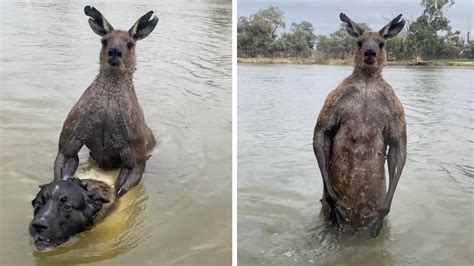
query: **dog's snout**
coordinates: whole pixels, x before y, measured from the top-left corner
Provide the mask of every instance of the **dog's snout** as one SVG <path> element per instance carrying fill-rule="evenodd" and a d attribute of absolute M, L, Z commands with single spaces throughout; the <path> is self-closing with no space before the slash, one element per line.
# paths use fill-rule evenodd
<path fill-rule="evenodd" d="M 122 53 L 120 49 L 116 48 L 110 48 L 108 51 L 108 56 L 113 57 L 122 57 Z"/>
<path fill-rule="evenodd" d="M 45 222 L 44 220 L 34 220 L 31 225 L 34 230 L 36 230 L 37 233 L 41 233 L 48 229 L 48 227 Z"/>
<path fill-rule="evenodd" d="M 372 57 L 376 57 L 376 53 L 375 51 L 371 49 L 367 49 L 364 53 L 364 56 L 369 58 Z"/>

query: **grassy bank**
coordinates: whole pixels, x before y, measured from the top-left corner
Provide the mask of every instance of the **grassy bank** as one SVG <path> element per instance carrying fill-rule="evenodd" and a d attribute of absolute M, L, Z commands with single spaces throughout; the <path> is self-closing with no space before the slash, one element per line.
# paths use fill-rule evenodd
<path fill-rule="evenodd" d="M 253 64 L 312 64 L 335 65 L 353 65 L 353 59 L 327 59 L 317 56 L 312 56 L 310 57 L 265 57 L 243 58 L 238 58 L 238 63 Z M 457 66 L 474 67 L 474 60 L 466 59 L 442 59 L 438 60 L 428 60 L 420 62 L 408 61 L 388 61 L 388 65 L 405 66 L 411 66 L 415 65 L 426 66 Z"/>

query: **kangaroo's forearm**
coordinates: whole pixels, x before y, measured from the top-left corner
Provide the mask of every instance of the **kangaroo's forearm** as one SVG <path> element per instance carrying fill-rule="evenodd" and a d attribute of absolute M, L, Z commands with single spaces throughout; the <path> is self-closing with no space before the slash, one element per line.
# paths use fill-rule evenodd
<path fill-rule="evenodd" d="M 317 158 L 318 163 L 323 181 L 324 186 L 329 195 L 331 200 L 335 201 L 335 195 L 332 189 L 329 178 L 329 162 L 332 140 L 328 135 L 321 132 L 316 132 L 315 137 L 313 141 L 313 147 L 315 155 Z"/>
<path fill-rule="evenodd" d="M 389 186 L 387 194 L 383 205 L 383 209 L 388 213 L 390 209 L 392 200 L 399 180 L 406 160 L 406 148 L 403 143 L 397 143 L 389 147 L 388 158 L 389 181 Z"/>
<path fill-rule="evenodd" d="M 77 154 L 72 156 L 68 156 L 61 152 L 59 152 L 56 158 L 54 165 L 54 180 L 60 180 L 64 178 L 72 177 L 75 173 L 78 167 L 79 163 L 79 158 Z"/>
<path fill-rule="evenodd" d="M 129 168 L 123 167 L 120 172 L 116 182 L 116 192 L 119 197 L 121 196 L 134 187 L 141 181 L 144 170 L 146 165 L 146 161 L 143 162 L 132 168 Z"/>

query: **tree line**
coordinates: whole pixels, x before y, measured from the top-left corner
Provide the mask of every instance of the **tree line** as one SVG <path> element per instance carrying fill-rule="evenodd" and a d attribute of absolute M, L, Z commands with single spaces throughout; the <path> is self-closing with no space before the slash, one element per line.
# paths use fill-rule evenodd
<path fill-rule="evenodd" d="M 277 31 L 285 28 L 284 12 L 276 6 L 270 6 L 247 17 L 239 17 L 237 30 L 238 38 L 237 44 L 239 57 L 290 57 L 309 56 L 314 53 L 320 54 L 327 58 L 344 59 L 351 57 L 355 47 L 354 40 L 346 31 L 343 22 L 338 30 L 328 35 L 315 35 L 313 26 L 310 22 L 304 21 L 290 24 L 290 31 L 278 35 Z M 474 41 L 470 39 L 470 28 L 463 38 L 459 30 L 453 30 L 449 24 L 449 20 L 444 16 L 444 12 L 454 4 L 454 0 L 422 0 L 423 13 L 412 21 L 407 21 L 404 31 L 398 36 L 387 41 L 387 53 L 389 60 L 435 59 L 474 58 Z M 361 26 L 367 30 L 371 30 L 367 24 L 362 22 Z"/>

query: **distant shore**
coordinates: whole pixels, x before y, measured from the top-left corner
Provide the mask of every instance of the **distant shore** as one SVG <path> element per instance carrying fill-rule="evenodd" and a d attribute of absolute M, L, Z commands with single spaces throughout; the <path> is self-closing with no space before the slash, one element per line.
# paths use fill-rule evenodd
<path fill-rule="evenodd" d="M 353 65 L 353 59 L 325 59 L 318 57 L 254 57 L 252 58 L 238 58 L 237 62 L 245 64 L 310 64 L 333 65 Z M 386 65 L 405 66 L 453 66 L 474 67 L 474 60 L 464 59 L 441 59 L 437 60 L 433 60 L 417 61 L 412 60 L 394 61 L 388 61 Z"/>

